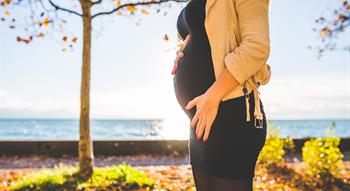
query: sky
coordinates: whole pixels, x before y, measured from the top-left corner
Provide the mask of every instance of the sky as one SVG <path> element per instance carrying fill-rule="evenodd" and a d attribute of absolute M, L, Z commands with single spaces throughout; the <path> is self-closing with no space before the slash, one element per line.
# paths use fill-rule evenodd
<path fill-rule="evenodd" d="M 167 8 L 167 15 L 156 14 L 155 9 L 151 9 L 149 15 L 138 15 L 126 17 L 116 15 L 98 18 L 93 24 L 91 75 L 91 106 L 90 110 L 91 118 L 111 119 L 118 118 L 162 118 L 174 123 L 183 122 L 187 119 L 177 102 L 173 88 L 171 71 L 176 54 L 177 34 L 176 21 L 179 13 L 186 3 L 178 4 L 171 2 Z M 337 7 L 338 1 L 316 0 L 272 0 L 270 15 L 270 26 L 271 52 L 268 62 L 272 68 L 272 74 L 270 82 L 260 88 L 261 98 L 267 118 L 272 119 L 321 119 L 350 118 L 350 53 L 343 51 L 326 52 L 321 59 L 317 59 L 317 51 L 307 47 L 320 44 L 320 36 L 312 30 L 314 26 L 314 20 L 331 9 Z M 81 37 L 82 23 L 79 17 L 61 14 L 69 22 L 65 27 L 68 35 L 78 36 L 78 40 L 73 49 L 65 52 L 60 51 L 64 45 L 55 36 L 36 40 L 29 44 L 20 43 L 16 42 L 16 36 L 24 33 L 19 30 L 10 29 L 4 24 L 0 22 L 0 115 L 4 118 L 10 117 L 25 118 L 78 118 L 80 106 L 81 56 Z M 346 33 L 339 35 L 337 41 L 339 45 L 350 43 L 349 29 Z M 10 16 L 15 16 L 18 20 L 28 15 L 27 10 L 11 11 Z M 169 41 L 162 40 L 165 33 L 169 35 Z M 54 34 L 59 36 L 63 34 Z"/>

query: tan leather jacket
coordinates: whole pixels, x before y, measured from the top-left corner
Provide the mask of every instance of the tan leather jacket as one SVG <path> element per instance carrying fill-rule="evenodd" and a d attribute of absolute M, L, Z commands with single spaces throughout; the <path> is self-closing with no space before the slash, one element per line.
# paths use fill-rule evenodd
<path fill-rule="evenodd" d="M 269 21 L 268 16 L 270 0 L 207 0 L 206 7 L 205 27 L 208 37 L 210 43 L 215 75 L 216 80 L 219 75 L 226 67 L 233 77 L 238 81 L 240 85 L 225 96 L 222 100 L 223 101 L 245 95 L 243 90 L 245 86 L 247 94 L 254 90 L 255 103 L 254 120 L 262 120 L 263 116 L 260 109 L 259 93 L 258 91 L 259 85 L 268 83 L 270 79 L 271 73 L 270 66 L 266 63 L 270 53 Z M 247 117 L 246 121 L 250 121 L 248 96 L 246 96 L 246 107 Z"/>

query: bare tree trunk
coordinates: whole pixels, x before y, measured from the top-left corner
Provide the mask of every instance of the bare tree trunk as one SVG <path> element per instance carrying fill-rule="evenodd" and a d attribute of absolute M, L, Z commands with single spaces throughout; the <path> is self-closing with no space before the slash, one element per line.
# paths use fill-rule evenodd
<path fill-rule="evenodd" d="M 80 113 L 80 129 L 79 152 L 79 175 L 83 178 L 87 178 L 91 177 L 93 170 L 94 163 L 93 146 L 90 133 L 89 121 L 90 93 L 90 76 L 91 54 L 91 16 L 90 12 L 91 4 L 90 0 L 81 0 L 82 9 L 83 15 L 83 44 L 82 67 L 82 76 L 81 85 L 80 100 L 81 104 Z"/>

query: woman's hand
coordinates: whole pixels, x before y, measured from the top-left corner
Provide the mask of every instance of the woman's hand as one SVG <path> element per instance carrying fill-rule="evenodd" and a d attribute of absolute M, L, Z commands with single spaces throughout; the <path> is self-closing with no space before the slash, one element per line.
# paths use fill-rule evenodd
<path fill-rule="evenodd" d="M 177 56 L 175 60 L 174 61 L 174 65 L 171 73 L 173 76 L 176 72 L 176 70 L 178 66 L 178 62 L 180 58 L 184 55 L 183 50 L 187 44 L 190 38 L 190 35 L 188 34 L 185 39 L 184 42 L 178 51 L 176 52 Z"/>
<path fill-rule="evenodd" d="M 197 138 L 199 141 L 204 131 L 205 133 L 204 134 L 203 141 L 206 142 L 208 138 L 211 129 L 212 123 L 213 123 L 215 119 L 217 114 L 220 101 L 217 97 L 213 96 L 213 94 L 207 93 L 210 91 L 206 91 L 206 93 L 196 97 L 190 101 L 188 103 L 185 108 L 190 109 L 194 106 L 196 106 L 196 113 L 193 118 L 190 125 L 192 129 L 196 124 L 196 132 Z"/>

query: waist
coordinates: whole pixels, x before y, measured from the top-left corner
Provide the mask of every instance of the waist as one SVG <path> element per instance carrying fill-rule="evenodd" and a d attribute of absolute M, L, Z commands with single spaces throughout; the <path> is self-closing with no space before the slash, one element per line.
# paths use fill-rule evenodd
<path fill-rule="evenodd" d="M 243 96 L 244 96 L 243 88 L 243 84 L 240 84 L 225 96 L 223 97 L 221 101 L 225 101 L 231 99 L 237 98 Z M 253 88 L 250 84 L 247 84 L 247 93 L 250 94 L 252 92 Z"/>

